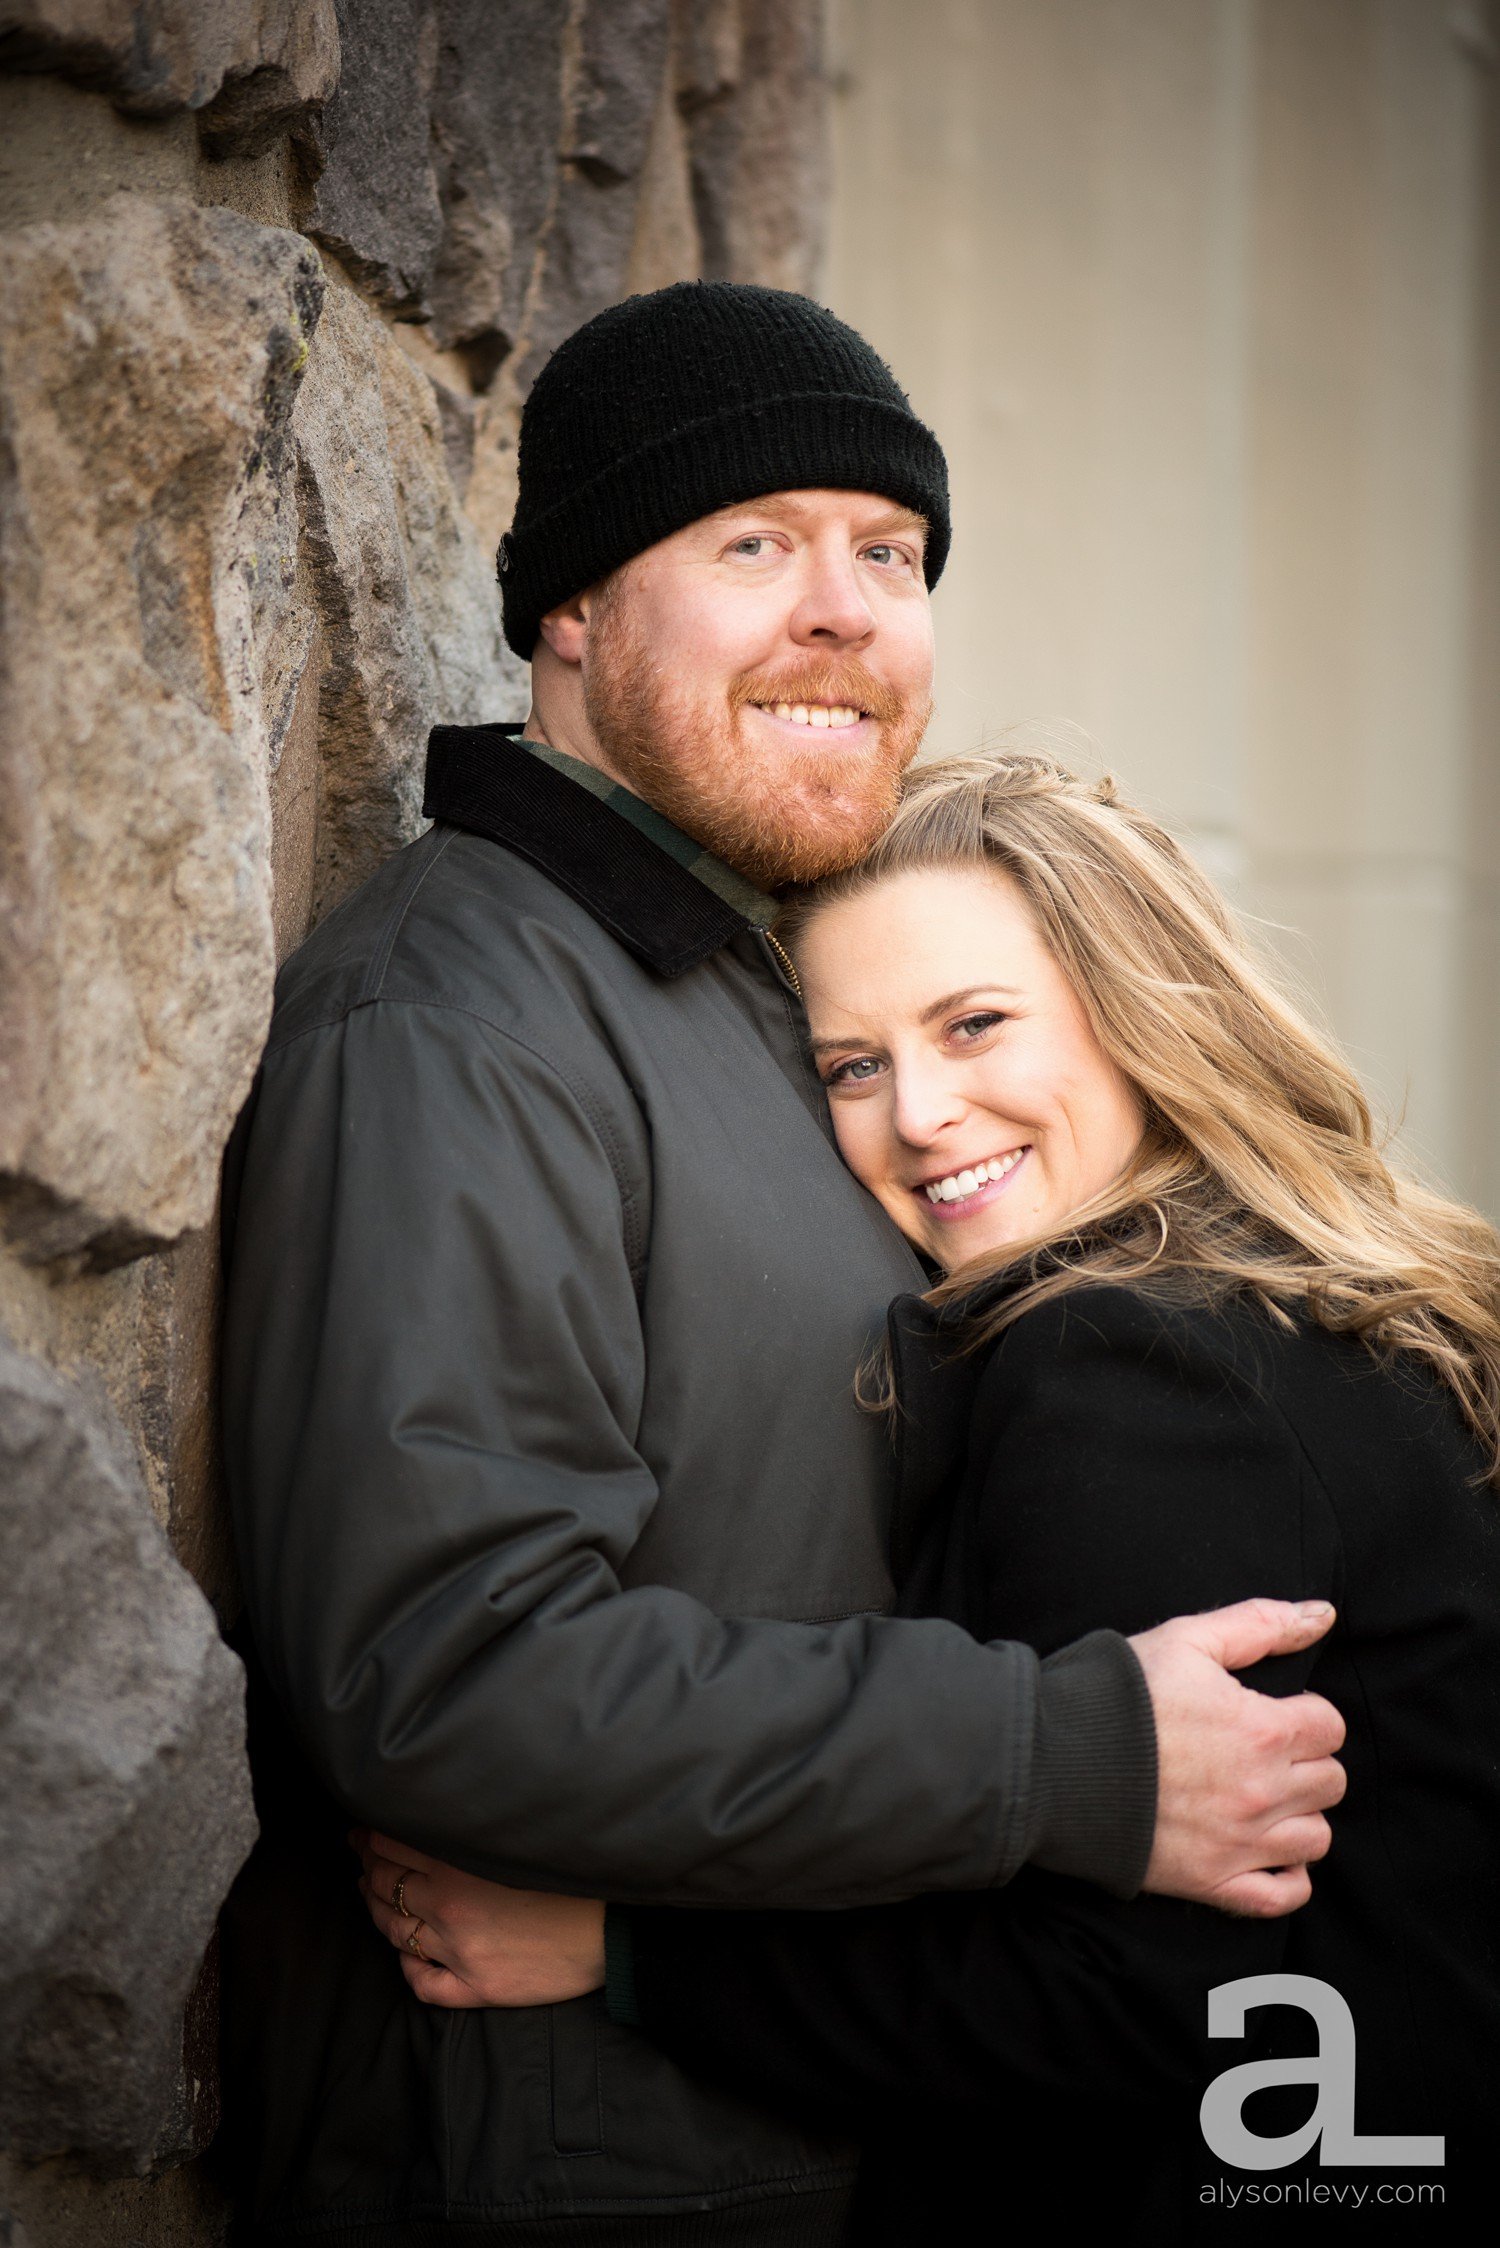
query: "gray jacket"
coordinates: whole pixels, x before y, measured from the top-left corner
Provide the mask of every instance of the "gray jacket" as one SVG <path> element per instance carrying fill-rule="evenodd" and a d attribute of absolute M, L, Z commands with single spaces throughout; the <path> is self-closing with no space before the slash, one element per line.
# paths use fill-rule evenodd
<path fill-rule="evenodd" d="M 982 1646 L 948 1622 L 893 1619 L 883 1543 L 887 1439 L 854 1404 L 850 1378 L 891 1297 L 922 1283 L 911 1253 L 837 1160 L 794 999 L 754 918 L 641 808 L 609 803 L 486 727 L 434 736 L 428 807 L 440 822 L 323 924 L 284 972 L 270 1046 L 237 1152 L 224 1378 L 226 1457 L 255 1651 L 312 1773 L 311 1790 L 262 1782 L 267 1844 L 230 1921 L 231 1973 L 256 1988 L 235 2049 L 265 2124 L 248 2156 L 256 2239 L 325 2230 L 395 2248 L 462 2219 L 496 2242 L 612 2239 L 618 2217 L 654 2215 L 663 2240 L 835 2238 L 849 2154 L 688 2080 L 590 1999 L 552 2010 L 439 2015 L 418 2006 L 353 1898 L 353 1871 L 309 1808 L 317 1798 L 483 1875 L 653 1903 L 838 1906 L 1005 1882 L 1027 1858 L 1129 1891 L 1141 1881 L 1142 1798 L 1154 1787 L 1149 1701 L 1125 1642 L 1101 1634 L 1045 1666 L 1020 1645 Z"/>

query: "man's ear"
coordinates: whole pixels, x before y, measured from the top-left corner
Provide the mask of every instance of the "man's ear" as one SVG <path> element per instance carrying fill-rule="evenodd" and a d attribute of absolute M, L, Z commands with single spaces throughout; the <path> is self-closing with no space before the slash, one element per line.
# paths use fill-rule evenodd
<path fill-rule="evenodd" d="M 573 666 L 581 665 L 588 635 L 590 594 L 585 592 L 560 605 L 542 617 L 538 630 L 549 649 L 563 662 Z"/>

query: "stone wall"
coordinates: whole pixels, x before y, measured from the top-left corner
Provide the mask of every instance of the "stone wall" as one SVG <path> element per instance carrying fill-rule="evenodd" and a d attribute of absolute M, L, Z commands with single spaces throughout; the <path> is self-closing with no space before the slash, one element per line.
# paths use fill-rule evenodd
<path fill-rule="evenodd" d="M 578 323 L 619 295 L 700 273 L 811 286 L 825 186 L 821 0 L 0 0 L 0 1772 L 0 2240 L 60 2248 L 218 2241 L 226 2215 L 200 2155 L 216 2125 L 211 1942 L 217 1908 L 253 1837 L 239 1666 L 223 1643 L 237 1595 L 219 1496 L 214 1404 L 218 1166 L 265 1037 L 275 968 L 317 918 L 419 828 L 421 757 L 431 723 L 521 715 L 525 675 L 503 646 L 492 556 L 511 509 L 518 405 L 545 354 Z"/>

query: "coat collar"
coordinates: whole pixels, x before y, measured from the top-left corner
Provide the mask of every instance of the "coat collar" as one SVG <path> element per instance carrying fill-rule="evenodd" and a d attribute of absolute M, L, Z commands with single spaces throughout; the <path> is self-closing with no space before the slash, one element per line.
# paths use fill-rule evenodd
<path fill-rule="evenodd" d="M 738 933 L 767 925 L 773 905 L 626 791 L 606 782 L 604 795 L 574 780 L 561 764 L 515 747 L 523 729 L 511 723 L 437 728 L 430 734 L 423 814 L 480 835 L 516 852 L 566 891 L 631 952 L 665 978 L 678 976 L 710 956 Z"/>

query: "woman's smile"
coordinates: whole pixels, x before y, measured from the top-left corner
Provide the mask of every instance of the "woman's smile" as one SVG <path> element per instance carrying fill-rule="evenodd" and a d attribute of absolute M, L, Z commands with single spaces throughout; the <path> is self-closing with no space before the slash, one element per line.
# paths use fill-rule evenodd
<path fill-rule="evenodd" d="M 981 1159 L 938 1177 L 925 1176 L 912 1191 L 924 1197 L 941 1221 L 954 1222 L 974 1215 L 1009 1185 L 1017 1167 L 1030 1150 L 1025 1146 L 1010 1149 L 1006 1154 Z"/>

